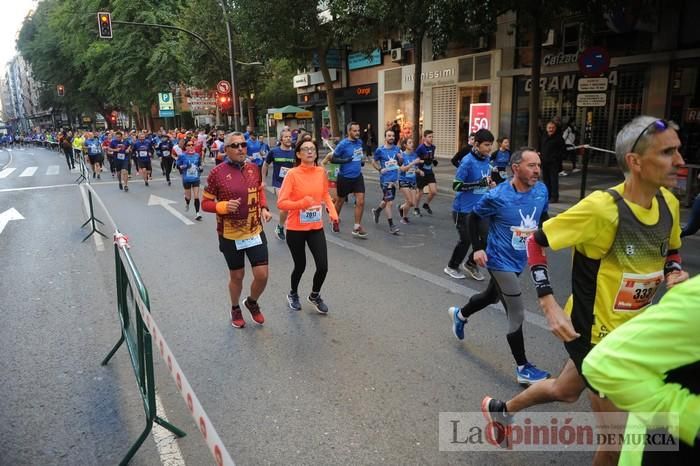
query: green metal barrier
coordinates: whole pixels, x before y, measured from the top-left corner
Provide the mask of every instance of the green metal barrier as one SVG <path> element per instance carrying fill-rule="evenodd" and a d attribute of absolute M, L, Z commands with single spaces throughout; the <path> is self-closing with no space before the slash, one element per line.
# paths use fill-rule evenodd
<path fill-rule="evenodd" d="M 135 454 L 145 440 L 152 429 L 154 422 L 165 428 L 178 437 L 182 437 L 187 434 L 158 416 L 156 412 L 155 389 L 151 335 L 142 318 L 141 311 L 150 312 L 150 305 L 147 290 L 142 281 L 139 273 L 127 249 L 116 242 L 114 246 L 115 254 L 116 280 L 118 311 L 121 323 L 121 335 L 119 340 L 100 364 L 105 366 L 125 341 L 128 350 L 141 395 L 146 416 L 146 427 L 120 463 L 125 466 Z M 139 294 L 134 296 L 134 287 Z"/>

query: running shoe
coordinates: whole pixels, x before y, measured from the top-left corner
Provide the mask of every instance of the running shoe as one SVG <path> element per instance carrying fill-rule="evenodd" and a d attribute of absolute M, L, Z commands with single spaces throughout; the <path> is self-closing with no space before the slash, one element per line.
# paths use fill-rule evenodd
<path fill-rule="evenodd" d="M 289 305 L 289 308 L 296 311 L 301 311 L 302 307 L 300 303 L 299 297 L 297 293 L 293 293 L 290 291 L 287 296 L 287 300 Z"/>
<path fill-rule="evenodd" d="M 171 186 L 171 182 L 169 179 L 167 182 L 168 186 Z"/>
<path fill-rule="evenodd" d="M 101 176 L 98 172 L 97 177 L 97 179 L 101 179 Z"/>
<path fill-rule="evenodd" d="M 195 216 L 195 220 L 200 221 L 202 220 L 202 216 L 198 211 Z"/>
<path fill-rule="evenodd" d="M 403 217 L 400 219 L 400 223 L 403 224 L 408 224 L 410 223 L 410 219 L 409 221 L 408 217 Z"/>
<path fill-rule="evenodd" d="M 394 225 L 390 226 L 390 233 L 393 235 L 399 235 L 400 233 L 400 229 L 397 225 Z"/>
<path fill-rule="evenodd" d="M 235 328 L 245 328 L 245 322 L 242 315 L 242 310 L 237 306 L 231 309 L 230 314 L 231 312 L 231 325 Z"/>
<path fill-rule="evenodd" d="M 122 183 L 119 183 L 119 189 L 122 190 L 123 190 L 123 186 Z"/>
<path fill-rule="evenodd" d="M 353 229 L 352 231 L 352 235 L 355 237 L 357 237 L 363 239 L 367 238 L 367 234 L 365 230 L 361 227 L 363 226 L 359 226 L 357 229 Z"/>
<path fill-rule="evenodd" d="M 145 186 L 149 186 L 149 182 L 147 181 L 145 181 Z"/>
<path fill-rule="evenodd" d="M 277 238 L 282 241 L 283 241 L 286 239 L 284 229 L 282 226 L 278 224 L 275 229 L 275 233 Z"/>
<path fill-rule="evenodd" d="M 458 279 L 465 279 L 466 277 L 463 273 L 458 270 L 452 268 L 448 266 L 444 268 L 444 273 L 445 273 L 453 278 Z"/>
<path fill-rule="evenodd" d="M 520 384 L 524 384 L 529 385 L 545 380 L 550 377 L 550 373 L 539 369 L 531 363 L 526 363 L 521 370 L 516 367 L 516 372 L 517 382 Z"/>
<path fill-rule="evenodd" d="M 414 208 L 413 215 L 416 216 L 421 217 L 423 216 L 419 208 Z"/>
<path fill-rule="evenodd" d="M 308 302 L 312 304 L 316 309 L 318 313 L 323 314 L 327 314 L 329 310 L 328 307 L 324 302 L 318 293 L 314 298 L 313 293 L 307 297 Z"/>
<path fill-rule="evenodd" d="M 124 186 L 124 191 L 127 192 L 129 191 L 127 190 L 129 190 L 127 185 Z"/>
<path fill-rule="evenodd" d="M 464 328 L 467 322 L 467 320 L 462 321 L 459 317 L 460 307 L 455 306 L 448 308 L 448 313 L 451 315 L 453 323 L 452 326 L 453 333 L 457 339 L 462 340 L 464 339 Z"/>
<path fill-rule="evenodd" d="M 257 324 L 262 325 L 265 321 L 264 317 L 257 302 L 253 304 L 249 303 L 248 298 L 243 301 L 244 306 L 249 310 L 253 319 Z"/>
<path fill-rule="evenodd" d="M 185 212 L 189 212 L 190 208 L 190 204 L 188 203 L 186 203 L 185 208 Z"/>
<path fill-rule="evenodd" d="M 471 277 L 473 279 L 477 281 L 483 281 L 485 278 L 476 264 L 470 264 L 466 261 L 462 266 L 462 270 L 468 273 Z"/>
<path fill-rule="evenodd" d="M 424 203 L 422 207 L 428 214 L 432 215 L 433 213 L 433 212 L 428 203 Z"/>
<path fill-rule="evenodd" d="M 568 176 L 567 172 L 564 170 L 563 170 L 557 174 L 561 177 L 565 177 Z"/>
<path fill-rule="evenodd" d="M 381 210 L 377 208 L 373 208 L 371 209 L 375 223 L 376 224 L 380 223 L 379 222 L 381 211 Z"/>
<path fill-rule="evenodd" d="M 487 423 L 487 428 L 492 429 L 489 435 L 494 439 L 501 448 L 511 448 L 511 425 L 513 420 L 513 416 L 507 413 L 506 402 L 487 396 L 482 400 L 481 407 L 482 413 Z"/>

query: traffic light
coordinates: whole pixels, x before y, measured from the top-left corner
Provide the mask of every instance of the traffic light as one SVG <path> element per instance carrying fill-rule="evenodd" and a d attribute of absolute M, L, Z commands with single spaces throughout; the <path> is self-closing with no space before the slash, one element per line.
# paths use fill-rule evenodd
<path fill-rule="evenodd" d="M 98 12 L 98 18 L 99 38 L 105 38 L 112 39 L 112 33 L 111 14 L 107 12 Z"/>
<path fill-rule="evenodd" d="M 64 85 L 60 84 L 58 85 L 57 86 L 57 94 L 59 97 L 63 97 L 65 94 L 65 90 Z"/>
<path fill-rule="evenodd" d="M 219 93 L 217 96 L 217 103 L 222 112 L 227 113 L 231 112 L 232 106 L 231 94 L 223 94 Z"/>

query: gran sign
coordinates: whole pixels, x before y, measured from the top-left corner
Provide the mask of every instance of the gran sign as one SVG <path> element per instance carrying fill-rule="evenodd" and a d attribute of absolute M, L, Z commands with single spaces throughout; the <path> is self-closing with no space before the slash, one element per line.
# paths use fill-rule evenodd
<path fill-rule="evenodd" d="M 571 74 L 563 75 L 541 76 L 540 80 L 540 89 L 544 91 L 548 91 L 571 90 L 576 89 L 576 84 L 578 75 L 574 73 Z M 618 83 L 618 74 L 615 69 L 608 74 L 608 82 L 610 86 L 616 86 Z M 532 79 L 528 79 L 525 83 L 525 92 L 530 92 L 532 89 Z"/>

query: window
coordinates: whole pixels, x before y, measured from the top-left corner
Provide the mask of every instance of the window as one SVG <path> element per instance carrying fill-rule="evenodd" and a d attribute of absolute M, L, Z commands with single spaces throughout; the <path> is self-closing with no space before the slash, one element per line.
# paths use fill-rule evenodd
<path fill-rule="evenodd" d="M 562 42 L 562 50 L 563 54 L 576 54 L 581 48 L 581 40 L 582 34 L 581 27 L 581 23 L 571 23 L 563 25 Z"/>

